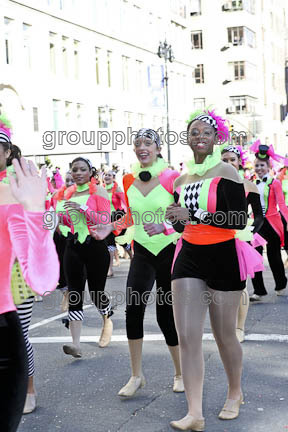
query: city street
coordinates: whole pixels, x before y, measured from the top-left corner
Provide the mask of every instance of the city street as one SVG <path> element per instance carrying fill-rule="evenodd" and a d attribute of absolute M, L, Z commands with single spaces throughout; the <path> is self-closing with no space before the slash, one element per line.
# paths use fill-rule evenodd
<path fill-rule="evenodd" d="M 97 343 L 101 329 L 102 319 L 93 306 L 89 305 L 87 300 L 82 337 L 83 359 L 74 359 L 64 354 L 62 348 L 63 342 L 70 341 L 69 332 L 61 322 L 62 315 L 60 310 L 61 292 L 55 292 L 49 300 L 39 303 L 35 303 L 30 334 L 31 340 L 34 344 L 36 365 L 36 386 L 38 393 L 38 407 L 34 413 L 24 416 L 19 428 L 19 432 L 124 432 L 171 432 L 169 422 L 183 417 L 186 413 L 186 400 L 184 394 L 176 394 L 172 393 L 173 369 L 168 352 L 156 322 L 155 311 L 155 304 L 148 306 L 145 321 L 146 340 L 144 344 L 143 369 L 147 382 L 146 386 L 138 391 L 133 399 L 121 400 L 116 394 L 127 381 L 130 375 L 128 349 L 125 333 L 125 304 L 118 305 L 113 316 L 114 330 L 112 342 L 107 348 L 101 349 Z M 262 303 L 250 305 L 246 328 L 247 335 L 246 340 L 242 345 L 244 352 L 244 363 L 243 386 L 245 403 L 241 408 L 239 419 L 223 422 L 216 417 L 224 404 L 226 393 L 226 378 L 211 331 L 208 317 L 205 325 L 204 346 L 206 372 L 204 390 L 204 411 L 207 432 L 238 432 L 242 431 L 257 432 L 288 432 L 288 316 L 287 312 L 288 300 L 287 296 L 277 297 L 273 291 L 273 283 L 270 271 L 265 273 L 269 294 Z M 129 262 L 121 259 L 121 267 L 114 267 L 115 277 L 107 281 L 107 290 L 112 296 L 112 301 L 123 303 L 126 278 Z M 251 293 L 251 282 L 248 289 Z"/>

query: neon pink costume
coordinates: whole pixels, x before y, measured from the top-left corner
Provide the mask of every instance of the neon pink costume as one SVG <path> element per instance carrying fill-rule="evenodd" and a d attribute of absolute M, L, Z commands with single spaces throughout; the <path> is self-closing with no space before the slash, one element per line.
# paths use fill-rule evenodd
<path fill-rule="evenodd" d="M 43 228 L 43 212 L 32 212 L 24 211 L 23 207 L 19 204 L 11 204 L 9 205 L 0 205 L 0 235 L 1 239 L 0 246 L 1 274 L 0 272 L 0 314 L 16 310 L 12 297 L 10 288 L 12 267 L 16 258 L 18 259 L 25 280 L 32 290 L 42 296 L 45 292 L 53 291 L 57 286 L 59 275 L 59 263 L 55 247 L 50 232 Z"/>

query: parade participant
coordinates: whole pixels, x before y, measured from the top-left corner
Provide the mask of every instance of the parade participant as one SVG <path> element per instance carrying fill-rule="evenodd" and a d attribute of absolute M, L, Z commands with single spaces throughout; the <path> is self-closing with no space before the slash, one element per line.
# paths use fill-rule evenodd
<path fill-rule="evenodd" d="M 34 293 L 28 289 L 29 297 L 24 300 L 20 298 L 17 303 L 13 297 L 14 302 L 17 307 L 17 311 L 24 337 L 28 359 L 28 386 L 25 404 L 23 414 L 31 413 L 36 407 L 36 397 L 34 385 L 34 375 L 35 371 L 34 360 L 34 355 L 33 348 L 30 342 L 28 331 L 31 320 L 34 300 Z M 0 146 L 5 156 L 2 161 L 2 169 L 0 173 L 0 183 L 9 184 L 9 173 L 15 172 L 14 171 L 12 164 L 13 159 L 20 161 L 21 155 L 21 150 L 15 145 L 11 144 L 11 134 L 10 125 L 5 118 L 6 134 L 9 130 L 9 142 L 0 142 Z M 22 285 L 25 285 L 25 281 L 22 274 L 19 263 L 16 259 L 12 270 L 11 283 L 12 294 Z M 2 117 L 1 125 L 4 125 Z M 4 139 L 3 134 L 1 139 Z"/>
<path fill-rule="evenodd" d="M 280 171 L 277 178 L 281 183 L 286 205 L 288 208 L 288 166 L 284 166 Z M 288 236 L 287 225 L 286 221 L 284 217 L 281 212 L 281 217 L 284 228 L 284 248 L 286 252 L 287 256 L 288 256 Z M 285 268 L 288 268 L 288 257 L 287 258 L 285 264 Z M 287 164 L 285 165 L 288 165 L 288 157 L 287 160 Z"/>
<path fill-rule="evenodd" d="M 134 238 L 134 255 L 132 259 L 127 281 L 126 302 L 126 329 L 129 347 L 132 375 L 127 384 L 117 394 L 122 397 L 132 397 L 138 389 L 145 385 L 145 379 L 142 370 L 143 323 L 146 306 L 149 295 L 156 280 L 156 312 L 158 325 L 163 333 L 174 364 L 175 373 L 174 377 L 173 392 L 180 392 L 184 391 L 181 373 L 177 332 L 176 332 L 171 301 L 171 276 L 170 271 L 175 249 L 173 242 L 175 238 L 173 228 L 164 222 L 164 212 L 167 206 L 173 202 L 173 181 L 180 173 L 168 169 L 161 155 L 160 136 L 153 129 L 139 129 L 134 141 L 134 151 L 139 162 L 132 166 L 132 174 L 125 175 L 123 179 L 124 190 L 128 212 L 126 216 L 127 227 L 134 222 L 134 234 L 130 239 Z M 103 228 L 104 236 L 109 227 L 95 228 L 94 234 L 98 239 Z M 123 220 L 115 223 L 115 228 L 120 227 L 119 232 L 124 227 Z M 144 214 L 148 214 L 147 221 Z"/>
<path fill-rule="evenodd" d="M 242 348 L 236 336 L 235 327 L 238 309 L 248 272 L 252 272 L 260 264 L 256 257 L 256 252 L 247 242 L 239 242 L 234 238 L 236 231 L 246 228 L 247 206 L 243 181 L 233 167 L 221 161 L 220 146 L 213 147 L 217 141 L 226 142 L 229 133 L 224 119 L 216 115 L 214 111 L 206 111 L 193 116 L 187 127 L 188 143 L 194 154 L 194 158 L 187 163 L 188 173 L 182 176 L 174 182 L 174 190 L 181 186 L 180 196 L 175 192 L 176 203 L 167 208 L 166 216 L 178 222 L 175 226 L 180 232 L 179 221 L 188 221 L 182 226 L 183 232 L 182 246 L 177 244 L 178 254 L 175 258 L 172 279 L 173 307 L 176 326 L 180 344 L 182 374 L 188 406 L 188 414 L 181 420 L 171 422 L 171 426 L 179 430 L 188 430 L 203 431 L 205 427 L 202 411 L 202 399 L 204 372 L 204 364 L 202 348 L 202 339 L 206 314 L 209 307 L 211 325 L 228 380 L 228 392 L 225 404 L 218 417 L 223 420 L 237 418 L 243 398 L 241 387 L 242 363 Z M 244 258 L 248 247 L 249 258 L 252 268 L 248 268 L 249 261 Z"/>
<path fill-rule="evenodd" d="M 21 418 L 27 393 L 28 375 L 27 356 L 25 342 L 11 292 L 11 272 L 15 259 L 17 259 L 26 282 L 34 291 L 42 295 L 55 289 L 59 273 L 59 266 L 56 251 L 50 233 L 43 229 L 43 214 L 45 210 L 46 174 L 44 168 L 39 178 L 36 168 L 32 162 L 21 159 L 21 165 L 15 159 L 13 163 L 17 179 L 10 177 L 10 185 L 0 182 L 0 229 L 1 233 L 0 252 L 1 265 L 0 286 L 0 364 L 0 418 L 1 430 L 8 432 L 16 431 Z M 4 150 L 10 142 L 10 135 L 0 127 L 0 161 L 3 162 L 3 157 L 7 159 L 8 150 Z"/>
<path fill-rule="evenodd" d="M 56 208 L 57 215 L 60 219 L 60 229 L 63 235 L 67 237 L 64 258 L 64 268 L 69 294 L 69 313 L 68 317 L 73 343 L 62 346 L 65 353 L 76 358 L 82 357 L 82 352 L 80 348 L 80 340 L 83 317 L 83 301 L 86 278 L 92 300 L 103 318 L 103 326 L 99 342 L 100 348 L 108 345 L 111 339 L 113 325 L 110 316 L 113 314 L 108 296 L 104 293 L 107 274 L 109 266 L 109 255 L 105 241 L 97 241 L 90 236 L 89 225 L 99 223 L 103 216 L 106 217 L 106 222 L 110 222 L 110 205 L 108 195 L 104 188 L 96 185 L 93 176 L 93 168 L 91 162 L 87 159 L 78 156 L 71 164 L 71 173 L 75 184 L 68 188 L 64 186 L 55 194 L 54 199 L 57 203 Z M 70 227 L 68 234 L 66 226 L 61 225 L 61 220 Z"/>
<path fill-rule="evenodd" d="M 105 188 L 109 195 L 110 202 L 111 208 L 111 220 L 112 222 L 117 219 L 117 216 L 122 215 L 126 212 L 127 208 L 126 207 L 125 198 L 124 194 L 119 186 L 115 180 L 115 173 L 111 170 L 104 172 L 103 180 Z M 113 259 L 115 254 L 119 262 L 119 257 L 115 241 L 115 236 L 112 231 L 105 240 L 110 254 L 110 264 L 108 273 L 108 277 L 113 277 Z M 132 257 L 131 246 L 130 244 L 122 245 L 129 254 L 130 260 Z"/>
<path fill-rule="evenodd" d="M 248 179 L 244 178 L 244 188 L 248 206 L 250 205 L 252 209 L 254 221 L 253 228 L 253 234 L 257 233 L 263 224 L 264 219 L 263 218 L 260 197 L 257 187 L 251 182 Z M 241 147 L 229 145 L 223 148 L 221 153 L 222 155 L 222 161 L 231 164 L 239 173 L 241 177 L 245 164 L 245 155 Z M 249 296 L 247 286 L 246 286 L 241 299 L 239 307 L 236 328 L 236 332 L 239 342 L 243 342 L 245 337 L 245 333 L 244 329 L 249 307 Z"/>
<path fill-rule="evenodd" d="M 284 228 L 277 207 L 278 206 L 282 215 L 287 223 L 288 219 L 288 209 L 285 203 L 284 197 L 280 181 L 269 176 L 270 164 L 270 157 L 277 161 L 286 159 L 276 154 L 272 146 L 261 145 L 260 140 L 257 140 L 249 149 L 256 153 L 255 166 L 255 171 L 258 177 L 256 183 L 260 196 L 263 214 L 264 218 L 264 222 L 259 233 L 267 242 L 267 257 L 273 276 L 275 283 L 275 290 L 277 295 L 281 295 L 285 294 L 285 290 L 287 283 L 287 279 L 285 275 L 285 271 L 281 255 L 281 246 L 284 246 Z M 263 297 L 267 294 L 263 279 L 263 273 L 258 271 L 252 281 L 254 289 L 254 293 L 250 298 L 251 301 L 261 301 Z M 259 252 L 263 254 L 263 247 L 259 247 Z"/>

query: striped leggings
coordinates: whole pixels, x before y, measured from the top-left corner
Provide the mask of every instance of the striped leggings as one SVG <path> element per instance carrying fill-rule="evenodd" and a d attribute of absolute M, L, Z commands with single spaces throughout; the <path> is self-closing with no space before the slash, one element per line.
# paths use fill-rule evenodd
<path fill-rule="evenodd" d="M 30 325 L 31 320 L 34 297 L 32 296 L 27 299 L 26 301 L 19 305 L 17 305 L 17 311 L 20 321 L 24 337 L 27 352 L 28 362 L 28 377 L 34 376 L 35 371 L 34 364 L 34 355 L 33 348 L 29 340 L 28 330 Z"/>

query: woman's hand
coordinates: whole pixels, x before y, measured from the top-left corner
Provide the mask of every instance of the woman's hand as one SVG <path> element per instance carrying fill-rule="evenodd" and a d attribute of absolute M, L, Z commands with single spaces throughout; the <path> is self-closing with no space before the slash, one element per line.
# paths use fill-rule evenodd
<path fill-rule="evenodd" d="M 104 240 L 113 230 L 113 224 L 100 224 L 96 225 L 89 227 L 90 235 L 96 240 Z"/>
<path fill-rule="evenodd" d="M 143 224 L 144 229 L 147 234 L 151 237 L 155 235 L 157 235 L 163 233 L 165 229 L 164 225 L 162 224 L 146 223 L 148 224 Z"/>
<path fill-rule="evenodd" d="M 165 215 L 165 219 L 167 219 L 171 221 L 172 223 L 176 221 L 189 220 L 189 210 L 185 207 L 181 207 L 181 205 L 179 204 L 174 203 L 167 207 Z"/>
<path fill-rule="evenodd" d="M 80 204 L 77 203 L 72 201 L 66 201 L 63 205 L 63 206 L 65 209 L 66 210 L 75 210 L 80 211 L 80 206 L 81 208 Z"/>
<path fill-rule="evenodd" d="M 11 191 L 15 199 L 23 206 L 26 211 L 37 212 L 41 212 L 45 211 L 45 201 L 47 190 L 46 167 L 41 167 L 41 174 L 39 177 L 36 167 L 33 162 L 29 160 L 28 163 L 24 158 L 20 158 L 20 163 L 14 158 L 12 162 L 16 175 L 16 180 L 11 173 L 9 176 L 9 180 Z"/>

